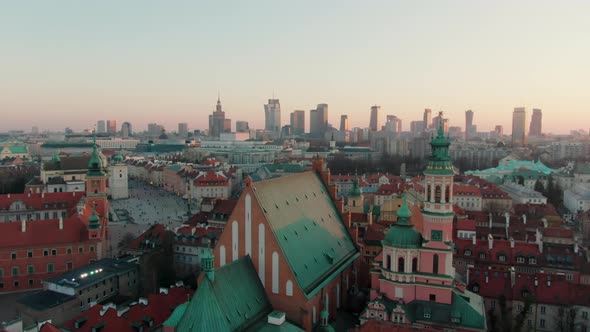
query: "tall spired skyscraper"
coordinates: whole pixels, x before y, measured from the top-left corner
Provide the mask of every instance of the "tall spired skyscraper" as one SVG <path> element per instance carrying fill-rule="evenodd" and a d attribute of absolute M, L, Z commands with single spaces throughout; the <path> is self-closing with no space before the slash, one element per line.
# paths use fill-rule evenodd
<path fill-rule="evenodd" d="M 214 137 L 219 137 L 221 132 L 227 132 L 231 131 L 231 120 L 225 118 L 225 113 L 226 112 L 222 111 L 222 106 L 220 101 L 220 97 L 218 95 L 217 105 L 216 103 L 216 108 L 212 115 L 209 115 L 209 136 Z"/>
<path fill-rule="evenodd" d="M 265 117 L 265 130 L 277 135 L 280 134 L 281 126 L 281 115 L 280 104 L 279 99 L 269 99 L 267 104 L 264 105 Z"/>
<path fill-rule="evenodd" d="M 371 107 L 370 118 L 370 124 L 369 126 L 371 131 L 379 131 L 380 127 L 380 123 L 379 119 L 381 106 L 380 106 L 375 105 Z"/>
<path fill-rule="evenodd" d="M 538 136 L 542 135 L 542 113 L 541 109 L 533 109 L 529 130 L 529 136 Z"/>
<path fill-rule="evenodd" d="M 527 144 L 526 125 L 526 111 L 524 107 L 517 107 L 519 108 L 514 108 L 512 126 L 512 142 L 513 146 L 522 146 Z"/>

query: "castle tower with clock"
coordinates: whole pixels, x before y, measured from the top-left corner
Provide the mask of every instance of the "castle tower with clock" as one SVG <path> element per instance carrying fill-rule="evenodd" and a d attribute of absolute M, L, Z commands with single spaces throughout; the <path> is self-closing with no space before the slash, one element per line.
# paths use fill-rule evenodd
<path fill-rule="evenodd" d="M 102 161 L 98 155 L 97 146 L 95 140 L 91 157 L 89 161 L 86 177 L 86 193 L 84 215 L 88 221 L 87 226 L 90 238 L 99 240 L 97 250 L 104 258 L 106 253 L 107 247 L 106 243 L 108 222 L 109 204 L 107 194 L 107 175 L 104 170 Z"/>

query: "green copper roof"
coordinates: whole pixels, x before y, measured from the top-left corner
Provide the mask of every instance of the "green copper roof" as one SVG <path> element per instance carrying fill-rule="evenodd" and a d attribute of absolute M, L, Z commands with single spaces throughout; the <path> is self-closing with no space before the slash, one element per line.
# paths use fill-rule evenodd
<path fill-rule="evenodd" d="M 240 331 L 247 330 L 262 319 L 266 319 L 266 315 L 272 311 L 272 307 L 267 297 L 263 286 L 249 256 L 245 256 L 222 267 L 215 271 L 215 280 L 204 277 L 195 294 L 191 300 L 177 326 L 176 332 L 190 331 Z"/>
<path fill-rule="evenodd" d="M 60 158 L 57 152 L 55 152 L 52 158 L 52 162 L 57 163 L 61 162 L 60 161 Z"/>
<path fill-rule="evenodd" d="M 88 163 L 88 170 L 87 175 L 90 176 L 100 176 L 104 175 L 104 173 L 102 169 L 102 162 L 98 155 L 96 141 L 94 138 L 94 142 L 92 154 L 90 159 Z"/>
<path fill-rule="evenodd" d="M 163 324 L 165 326 L 176 327 L 180 321 L 185 312 L 189 302 L 186 302 L 181 304 L 175 308 L 172 314 Z"/>
<path fill-rule="evenodd" d="M 424 173 L 428 175 L 431 174 L 442 174 L 440 175 L 454 174 L 454 170 L 451 159 L 449 155 L 449 150 L 450 142 L 449 138 L 444 136 L 444 123 L 441 112 L 439 116 L 440 119 L 436 137 L 432 138 L 430 143 L 431 147 L 431 155 L 429 158 L 426 169 Z"/>
<path fill-rule="evenodd" d="M 348 195 L 349 198 L 357 198 L 361 197 L 362 193 L 361 189 L 359 188 L 358 183 L 359 183 L 358 178 L 355 177 L 353 181 L 353 186 Z"/>
<path fill-rule="evenodd" d="M 415 230 L 410 222 L 411 212 L 407 205 L 406 197 L 404 194 L 402 206 L 397 210 L 398 221 L 387 233 L 383 242 L 384 245 L 392 246 L 400 248 L 416 248 L 421 246 L 422 242 L 422 235 L 416 230 Z"/>
<path fill-rule="evenodd" d="M 93 211 L 91 217 L 89 218 L 89 222 L 88 229 L 96 229 L 100 228 L 100 219 L 96 214 L 96 212 L 94 208 L 93 207 Z"/>
<path fill-rule="evenodd" d="M 25 146 L 9 146 L 9 151 L 10 149 L 11 153 L 28 153 L 27 147 Z"/>
<path fill-rule="evenodd" d="M 412 301 L 405 306 L 405 312 L 407 316 L 413 323 L 422 321 L 437 325 L 457 326 L 471 329 L 486 330 L 486 321 L 482 298 L 472 293 L 466 291 L 464 296 L 460 295 L 453 290 L 452 303 L 448 304 L 425 301 Z M 423 316 L 429 314 L 429 318 Z"/>
<path fill-rule="evenodd" d="M 123 156 L 119 154 L 116 154 L 113 158 L 114 161 L 117 162 L 122 162 L 123 160 Z"/>
<path fill-rule="evenodd" d="M 314 295 L 328 282 L 349 265 L 359 254 L 327 191 L 319 177 L 313 172 L 304 172 L 255 183 L 253 189 L 258 202 L 259 202 L 291 270 L 292 270 L 298 285 L 308 298 Z"/>

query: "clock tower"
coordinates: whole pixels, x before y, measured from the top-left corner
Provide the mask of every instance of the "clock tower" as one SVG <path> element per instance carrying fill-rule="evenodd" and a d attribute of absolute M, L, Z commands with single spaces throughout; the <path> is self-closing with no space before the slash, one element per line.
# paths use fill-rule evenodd
<path fill-rule="evenodd" d="M 88 170 L 86 176 L 86 187 L 85 210 L 84 216 L 87 218 L 87 224 L 90 237 L 99 240 L 106 241 L 109 206 L 107 195 L 107 176 L 104 170 L 102 161 L 98 154 L 96 140 L 94 139 L 93 151 L 88 164 Z M 106 245 L 103 245 L 101 249 L 106 251 Z"/>

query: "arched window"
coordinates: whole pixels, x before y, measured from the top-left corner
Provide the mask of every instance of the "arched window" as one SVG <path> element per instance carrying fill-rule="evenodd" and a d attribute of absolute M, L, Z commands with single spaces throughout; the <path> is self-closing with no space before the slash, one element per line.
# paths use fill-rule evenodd
<path fill-rule="evenodd" d="M 445 189 L 445 198 L 446 202 L 451 202 L 450 191 L 450 186 L 446 186 Z"/>
<path fill-rule="evenodd" d="M 356 202 L 354 199 L 352 202 L 352 206 L 355 207 L 356 206 Z"/>
<path fill-rule="evenodd" d="M 412 272 L 417 272 L 418 270 L 418 260 L 416 257 L 412 259 Z"/>
<path fill-rule="evenodd" d="M 427 188 L 427 199 L 425 200 L 430 201 L 431 199 L 431 185 L 428 185 Z"/>
<path fill-rule="evenodd" d="M 388 269 L 392 269 L 391 260 L 391 256 L 389 255 L 387 255 L 386 264 L 386 268 Z"/>
<path fill-rule="evenodd" d="M 291 280 L 288 280 L 286 283 L 286 295 L 289 296 L 293 296 L 293 284 Z"/>
<path fill-rule="evenodd" d="M 434 254 L 433 259 L 433 272 L 434 274 L 438 274 L 439 264 L 439 258 L 438 254 Z"/>
<path fill-rule="evenodd" d="M 441 188 L 440 186 L 436 186 L 435 189 L 435 201 L 436 203 L 440 203 L 441 201 Z"/>
<path fill-rule="evenodd" d="M 404 259 L 403 257 L 399 257 L 398 260 L 398 272 L 404 272 L 404 266 L 405 264 Z"/>

